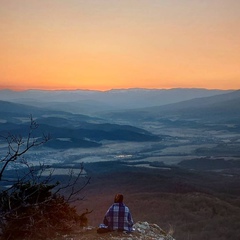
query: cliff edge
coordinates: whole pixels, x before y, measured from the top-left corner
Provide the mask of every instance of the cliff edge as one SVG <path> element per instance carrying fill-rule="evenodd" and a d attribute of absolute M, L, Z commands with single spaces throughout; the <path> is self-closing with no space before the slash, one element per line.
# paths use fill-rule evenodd
<path fill-rule="evenodd" d="M 169 233 L 168 233 L 161 229 L 157 224 L 153 224 L 146 222 L 138 222 L 133 225 L 134 231 L 130 233 L 113 231 L 115 232 L 101 233 L 102 234 L 97 233 L 97 229 L 94 227 L 87 227 L 79 230 L 70 235 L 66 235 L 59 238 L 56 238 L 56 240 L 176 240 L 171 236 L 172 234 L 171 230 Z"/>

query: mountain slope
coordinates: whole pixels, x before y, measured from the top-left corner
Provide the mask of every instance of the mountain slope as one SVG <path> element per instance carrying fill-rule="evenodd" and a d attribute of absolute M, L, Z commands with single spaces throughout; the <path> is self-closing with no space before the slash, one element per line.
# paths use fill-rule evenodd
<path fill-rule="evenodd" d="M 110 112 L 102 115 L 102 116 L 120 120 L 126 119 L 130 121 L 148 121 L 146 120 L 155 121 L 164 118 L 192 119 L 198 119 L 214 121 L 220 122 L 231 121 L 237 121 L 240 117 L 240 90 L 233 92 L 210 97 L 200 98 L 196 98 L 191 100 L 183 101 L 178 103 L 168 104 L 163 106 L 159 106 L 139 109 L 135 109 L 126 111 L 120 111 Z"/>
<path fill-rule="evenodd" d="M 101 146 L 101 140 L 122 141 L 133 141 L 138 142 L 162 140 L 159 137 L 139 128 L 127 125 L 110 124 L 105 122 L 101 119 L 90 117 L 83 115 L 57 111 L 52 111 L 41 108 L 37 108 L 8 102 L 0 101 L 0 121 L 1 119 L 0 128 L 0 134 L 4 136 L 8 135 L 9 132 L 16 135 L 27 136 L 29 129 L 28 123 L 30 120 L 30 113 L 39 125 L 39 128 L 35 132 L 35 137 L 43 135 L 41 133 L 50 134 L 51 140 L 45 145 L 50 147 L 57 148 L 86 147 L 96 147 Z"/>
<path fill-rule="evenodd" d="M 2 100 L 27 104 L 27 105 L 38 106 L 55 110 L 64 110 L 76 113 L 94 113 L 107 110 L 140 108 L 145 107 L 158 106 L 168 104 L 200 97 L 206 97 L 220 94 L 230 92 L 225 90 L 190 89 L 116 89 L 118 90 L 100 91 L 79 90 L 71 91 L 45 91 L 31 90 L 20 92 L 5 90 L 0 91 L 0 99 Z"/>

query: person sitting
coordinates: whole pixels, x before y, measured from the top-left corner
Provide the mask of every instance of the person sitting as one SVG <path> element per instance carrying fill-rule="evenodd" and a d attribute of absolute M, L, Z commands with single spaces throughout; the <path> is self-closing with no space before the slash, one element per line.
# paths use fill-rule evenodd
<path fill-rule="evenodd" d="M 123 195 L 121 194 L 116 194 L 114 200 L 114 202 L 107 211 L 104 217 L 103 222 L 106 227 L 107 230 L 110 231 L 116 231 L 114 230 L 121 231 L 132 232 L 133 230 L 132 225 L 133 227 L 133 219 L 129 209 L 123 202 Z"/>

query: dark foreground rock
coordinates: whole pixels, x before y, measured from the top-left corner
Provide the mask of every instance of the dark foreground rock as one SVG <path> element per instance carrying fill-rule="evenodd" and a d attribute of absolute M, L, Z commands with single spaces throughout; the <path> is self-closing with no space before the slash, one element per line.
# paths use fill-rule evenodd
<path fill-rule="evenodd" d="M 77 231 L 70 235 L 65 235 L 55 239 L 58 240 L 176 240 L 171 236 L 172 232 L 168 233 L 161 229 L 158 225 L 154 224 L 151 224 L 147 222 L 138 222 L 134 224 L 134 232 L 130 233 L 122 232 L 117 232 L 100 233 L 102 234 L 97 233 L 97 229 L 94 227 L 89 227 L 77 230 Z"/>

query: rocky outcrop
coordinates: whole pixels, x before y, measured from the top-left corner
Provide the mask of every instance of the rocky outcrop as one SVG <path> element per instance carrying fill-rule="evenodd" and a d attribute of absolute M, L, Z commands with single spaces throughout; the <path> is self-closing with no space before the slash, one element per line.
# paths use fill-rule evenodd
<path fill-rule="evenodd" d="M 150 239 L 161 240 L 174 240 L 174 238 L 169 234 L 173 234 L 173 232 L 168 233 L 163 230 L 156 224 L 151 224 L 147 222 L 136 222 L 138 223 L 134 224 L 134 228 L 135 230 L 133 234 L 133 238 L 131 239 L 147 239 L 152 240 Z"/>
<path fill-rule="evenodd" d="M 87 227 L 80 230 L 71 235 L 72 236 L 68 235 L 62 236 L 62 238 L 60 239 L 67 240 L 176 240 L 171 236 L 172 232 L 167 233 L 163 230 L 156 224 L 152 224 L 147 222 L 138 222 L 133 225 L 134 231 L 130 233 L 113 231 L 115 232 L 100 233 L 102 234 L 97 233 L 96 228 L 92 227 Z"/>

